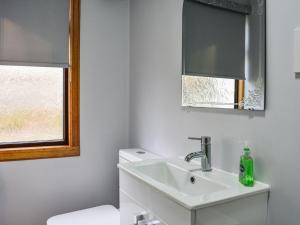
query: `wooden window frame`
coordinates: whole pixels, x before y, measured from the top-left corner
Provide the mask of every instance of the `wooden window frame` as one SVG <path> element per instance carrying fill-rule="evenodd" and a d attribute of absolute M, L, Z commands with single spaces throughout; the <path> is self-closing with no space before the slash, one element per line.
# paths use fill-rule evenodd
<path fill-rule="evenodd" d="M 80 0 L 69 0 L 70 4 L 69 15 L 69 59 L 68 78 L 67 83 L 68 89 L 67 113 L 66 117 L 68 121 L 66 124 L 68 125 L 66 133 L 68 136 L 66 144 L 57 145 L 37 146 L 32 145 L 25 147 L 16 147 L 0 148 L 0 161 L 7 161 L 26 160 L 39 159 L 54 158 L 78 156 L 80 155 L 80 124 L 79 119 L 80 115 L 79 98 L 80 82 L 79 78 L 80 72 Z"/>
<path fill-rule="evenodd" d="M 245 95 L 245 81 L 243 80 L 235 80 L 235 107 L 233 108 L 241 110 L 245 109 L 244 108 L 244 106 L 240 104 L 244 99 Z"/>

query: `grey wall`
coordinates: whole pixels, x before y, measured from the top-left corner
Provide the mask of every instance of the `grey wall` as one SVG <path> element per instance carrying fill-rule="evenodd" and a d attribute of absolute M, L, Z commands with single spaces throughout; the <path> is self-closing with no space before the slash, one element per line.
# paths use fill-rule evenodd
<path fill-rule="evenodd" d="M 135 147 L 141 147 L 166 156 L 183 155 L 198 148 L 197 143 L 188 143 L 185 139 L 189 136 L 211 135 L 213 139 L 213 165 L 229 171 L 237 172 L 239 157 L 242 151 L 243 141 L 248 140 L 255 156 L 256 175 L 258 179 L 271 184 L 272 188 L 270 203 L 270 225 L 298 225 L 300 220 L 300 194 L 299 196 L 300 182 L 298 178 L 300 150 L 300 105 L 298 104 L 300 96 L 300 80 L 297 80 L 292 72 L 293 54 L 293 29 L 300 25 L 299 0 L 268 0 L 267 14 L 267 49 L 268 53 L 267 68 L 267 111 L 260 113 L 253 113 L 218 110 L 201 109 L 188 112 L 181 110 L 181 82 L 180 78 L 181 64 L 181 14 L 182 0 L 131 0 L 130 33 L 130 146 Z"/>
<path fill-rule="evenodd" d="M 129 24 L 128 10 L 129 5 L 127 0 L 82 0 L 81 39 L 81 157 L 17 162 L 0 163 L 0 225 L 45 225 L 47 218 L 56 214 L 103 204 L 117 204 L 118 198 L 118 178 L 116 165 L 118 157 L 117 149 L 126 147 L 128 143 L 128 80 L 129 62 L 128 58 L 129 42 L 128 28 Z"/>

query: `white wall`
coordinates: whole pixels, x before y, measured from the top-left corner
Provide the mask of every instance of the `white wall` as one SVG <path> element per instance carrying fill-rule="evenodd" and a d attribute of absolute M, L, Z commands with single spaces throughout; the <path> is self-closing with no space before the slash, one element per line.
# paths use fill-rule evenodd
<path fill-rule="evenodd" d="M 116 167 L 118 156 L 117 149 L 126 147 L 128 143 L 128 105 L 129 37 L 128 33 L 129 25 L 129 5 L 127 0 L 82 0 L 81 37 L 81 157 L 30 161 L 0 163 L 0 225 L 41 225 L 46 224 L 46 219 L 56 214 L 103 204 L 117 204 L 118 198 L 118 172 Z"/>
<path fill-rule="evenodd" d="M 202 109 L 186 112 L 181 109 L 181 82 L 180 78 L 181 66 L 181 18 L 182 0 L 131 0 L 130 31 L 130 126 L 130 146 L 135 147 L 142 147 L 166 156 L 186 154 L 199 148 L 198 143 L 188 143 L 185 138 L 192 136 L 211 135 L 213 143 L 213 165 L 231 171 L 237 172 L 239 159 L 242 149 L 244 140 L 249 140 L 255 156 L 256 175 L 258 179 L 270 183 L 272 187 L 270 203 L 270 225 L 298 225 L 300 220 L 300 194 L 299 196 L 300 182 L 298 178 L 300 151 L 300 107 L 299 103 L 300 93 L 300 80 L 297 80 L 292 72 L 293 38 L 293 29 L 300 25 L 300 0 L 268 0 L 267 13 L 267 50 L 268 54 L 267 67 L 267 110 L 263 112 L 239 112 L 227 110 Z"/>

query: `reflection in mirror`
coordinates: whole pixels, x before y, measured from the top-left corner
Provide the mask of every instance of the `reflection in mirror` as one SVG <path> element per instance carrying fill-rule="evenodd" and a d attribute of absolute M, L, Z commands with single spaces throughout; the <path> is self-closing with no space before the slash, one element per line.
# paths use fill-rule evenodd
<path fill-rule="evenodd" d="M 265 0 L 185 0 L 183 8 L 183 34 L 182 67 L 182 106 L 187 107 L 200 107 L 255 110 L 265 110 Z"/>
<path fill-rule="evenodd" d="M 205 107 L 228 108 L 234 108 L 235 96 L 235 80 L 231 79 L 215 78 L 207 77 L 187 76 L 183 76 L 182 80 L 183 104 L 184 106 Z"/>

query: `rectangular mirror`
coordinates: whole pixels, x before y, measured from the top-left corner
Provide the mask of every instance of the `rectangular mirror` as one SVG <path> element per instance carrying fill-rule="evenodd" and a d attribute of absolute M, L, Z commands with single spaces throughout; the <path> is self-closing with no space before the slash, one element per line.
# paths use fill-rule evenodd
<path fill-rule="evenodd" d="M 266 58 L 266 4 L 265 0 L 184 0 L 183 11 L 183 38 L 182 61 L 182 106 L 187 107 L 200 107 L 251 110 L 265 110 Z"/>

